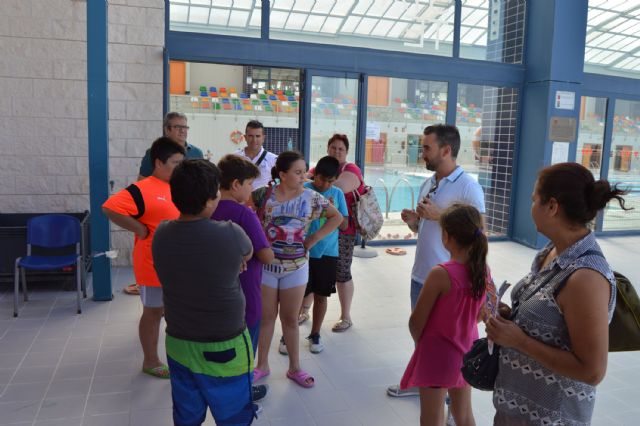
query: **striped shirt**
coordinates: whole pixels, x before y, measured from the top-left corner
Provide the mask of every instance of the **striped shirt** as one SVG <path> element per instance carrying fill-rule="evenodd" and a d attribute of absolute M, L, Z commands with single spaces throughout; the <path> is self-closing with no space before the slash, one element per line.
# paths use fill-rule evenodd
<path fill-rule="evenodd" d="M 511 418 L 517 424 L 578 426 L 590 424 L 595 402 L 596 387 L 553 372 L 535 360 L 513 348 L 501 348 L 499 372 L 496 380 L 493 398 L 494 405 L 501 418 Z M 512 302 L 520 303 L 514 322 L 528 335 L 553 347 L 571 351 L 571 343 L 568 327 L 555 298 L 572 273 L 579 269 L 588 268 L 600 273 L 611 283 L 611 295 L 608 308 L 610 322 L 615 305 L 615 279 L 613 273 L 605 259 L 593 233 L 589 233 L 541 269 L 540 266 L 553 246 L 549 244 L 536 255 L 530 272 L 512 290 Z"/>

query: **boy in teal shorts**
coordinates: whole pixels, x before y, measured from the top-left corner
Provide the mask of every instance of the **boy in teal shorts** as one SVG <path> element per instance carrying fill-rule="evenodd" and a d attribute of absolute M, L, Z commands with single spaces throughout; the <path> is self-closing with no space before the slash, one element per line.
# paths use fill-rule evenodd
<path fill-rule="evenodd" d="M 237 276 L 246 262 L 252 257 L 252 244 L 242 228 L 231 222 L 217 222 L 209 220 L 220 199 L 217 167 L 206 160 L 184 160 L 173 172 L 170 181 L 172 201 L 181 213 L 178 219 L 164 222 L 157 228 L 152 244 L 153 262 L 163 289 L 166 326 L 166 347 L 172 390 L 174 424 L 180 426 L 200 425 L 204 422 L 208 406 L 218 426 L 250 425 L 255 417 L 256 406 L 251 403 L 251 374 L 253 367 L 253 351 L 245 320 L 245 299 Z"/>

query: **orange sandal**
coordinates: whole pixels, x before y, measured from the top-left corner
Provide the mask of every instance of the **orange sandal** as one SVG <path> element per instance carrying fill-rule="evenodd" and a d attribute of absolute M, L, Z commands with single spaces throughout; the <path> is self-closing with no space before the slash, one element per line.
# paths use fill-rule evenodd
<path fill-rule="evenodd" d="M 398 247 L 395 247 L 391 248 L 387 248 L 385 251 L 387 254 L 399 256 L 402 255 L 406 255 L 407 251 L 403 249 Z"/>

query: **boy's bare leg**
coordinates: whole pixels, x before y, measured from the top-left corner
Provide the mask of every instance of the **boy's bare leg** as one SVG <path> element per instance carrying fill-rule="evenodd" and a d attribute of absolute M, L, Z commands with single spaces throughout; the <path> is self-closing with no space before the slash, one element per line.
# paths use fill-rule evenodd
<path fill-rule="evenodd" d="M 314 294 L 314 298 L 313 313 L 312 323 L 311 334 L 319 334 L 327 309 L 327 297 L 322 295 Z"/>
<path fill-rule="evenodd" d="M 143 312 L 139 324 L 139 337 L 143 351 L 144 356 L 143 365 L 144 369 L 157 367 L 163 365 L 163 364 L 158 355 L 158 346 L 160 326 L 161 319 L 164 311 L 164 308 L 143 307 Z"/>
<path fill-rule="evenodd" d="M 266 373 L 270 372 L 269 361 L 269 351 L 274 332 L 275 321 L 278 313 L 278 290 L 264 285 L 261 286 L 262 302 L 262 314 L 260 326 L 260 332 L 258 346 L 258 360 L 256 368 Z"/>

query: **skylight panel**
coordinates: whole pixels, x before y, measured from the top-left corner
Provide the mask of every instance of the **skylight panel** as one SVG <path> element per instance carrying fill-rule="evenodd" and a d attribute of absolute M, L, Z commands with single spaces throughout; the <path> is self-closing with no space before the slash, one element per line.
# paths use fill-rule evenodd
<path fill-rule="evenodd" d="M 409 6 L 409 4 L 403 2 L 395 1 L 394 1 L 384 15 L 385 18 L 394 19 L 396 19 L 400 17 L 406 10 Z"/>
<path fill-rule="evenodd" d="M 386 36 L 389 31 L 393 26 L 395 22 L 390 20 L 383 19 L 379 21 L 379 22 L 371 33 L 373 35 L 378 36 L 382 36 L 380 37 Z"/>
<path fill-rule="evenodd" d="M 313 8 L 313 12 L 320 14 L 329 14 L 329 13 L 336 3 L 342 3 L 343 0 L 336 1 L 332 0 L 317 0 Z"/>
<path fill-rule="evenodd" d="M 270 26 L 273 28 L 280 29 L 284 28 L 284 26 L 288 17 L 289 13 L 287 12 L 282 11 L 272 10 L 270 14 Z"/>
<path fill-rule="evenodd" d="M 336 34 L 343 21 L 343 18 L 329 16 L 326 20 L 321 30 L 321 32 L 325 33 L 329 33 Z"/>
<path fill-rule="evenodd" d="M 191 6 L 189 13 L 189 23 L 203 24 L 207 24 L 209 20 L 209 16 L 210 8 L 200 7 Z"/>
<path fill-rule="evenodd" d="M 319 32 L 323 25 L 326 17 L 325 16 L 317 15 L 309 15 L 309 17 L 304 27 L 305 32 L 306 31 L 313 32 Z"/>
<path fill-rule="evenodd" d="M 365 17 L 364 19 L 363 17 L 360 23 L 357 27 L 354 32 L 355 33 L 363 35 L 368 35 L 373 29 L 377 23 L 378 19 L 371 18 Z"/>
<path fill-rule="evenodd" d="M 211 0 L 190 0 L 190 4 L 193 5 L 200 5 L 211 6 Z"/>
<path fill-rule="evenodd" d="M 185 22 L 187 21 L 189 6 L 175 5 L 171 4 L 170 7 L 170 20 L 174 22 Z"/>
<path fill-rule="evenodd" d="M 619 14 L 608 11 L 603 11 L 603 12 L 599 14 L 593 18 L 589 17 L 588 20 L 588 24 L 591 25 L 595 26 L 601 24 L 601 23 L 613 18 Z"/>
<path fill-rule="evenodd" d="M 251 0 L 233 0 L 233 7 L 236 9 L 249 9 L 249 10 L 253 8 L 253 1 Z"/>
<path fill-rule="evenodd" d="M 229 21 L 229 26 L 240 27 L 246 27 L 249 16 L 249 12 L 241 10 L 232 10 Z"/>
<path fill-rule="evenodd" d="M 308 15 L 300 13 L 290 13 L 284 28 L 288 30 L 294 30 L 298 31 L 302 29 L 307 19 Z"/>
<path fill-rule="evenodd" d="M 292 8 L 294 4 L 294 0 L 274 0 L 272 7 L 272 9 L 276 9 L 290 11 Z"/>
<path fill-rule="evenodd" d="M 249 26 L 254 27 L 261 27 L 261 18 L 262 10 L 257 8 L 252 11 L 250 20 L 249 25 Z"/>
<path fill-rule="evenodd" d="M 303 12 L 311 12 L 315 2 L 315 0 L 295 0 L 295 5 L 294 3 L 293 9 L 294 11 Z"/>
<path fill-rule="evenodd" d="M 395 38 L 399 38 L 400 36 L 405 30 L 408 26 L 408 23 L 404 22 L 397 22 L 389 32 L 387 35 L 387 37 Z"/>
<path fill-rule="evenodd" d="M 393 0 L 376 0 L 367 12 L 367 15 L 377 17 L 382 17 L 387 10 L 393 2 Z"/>
<path fill-rule="evenodd" d="M 356 5 L 352 12 L 354 14 L 364 15 L 373 3 L 373 0 L 359 0 Z"/>
<path fill-rule="evenodd" d="M 352 33 L 361 20 L 361 17 L 353 16 L 349 16 L 342 27 L 341 32 L 346 33 Z"/>
<path fill-rule="evenodd" d="M 335 2 L 335 6 L 331 9 L 331 15 L 346 16 L 348 12 L 349 13 L 354 2 L 354 0 L 341 0 Z"/>
<path fill-rule="evenodd" d="M 230 9 L 219 9 L 213 8 L 210 15 L 209 20 L 209 24 L 216 25 L 226 26 L 229 18 L 230 13 Z"/>
<path fill-rule="evenodd" d="M 486 30 L 478 28 L 470 28 L 465 35 L 461 37 L 461 41 L 462 43 L 474 45 L 476 41 L 479 38 L 485 34 L 486 34 Z"/>

